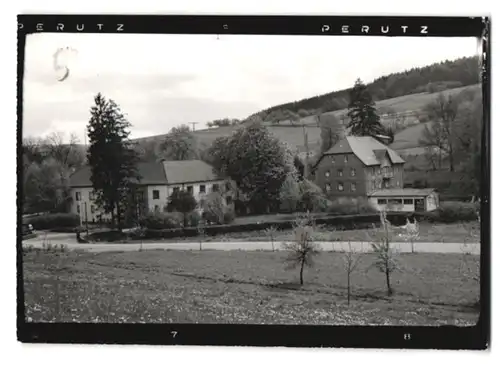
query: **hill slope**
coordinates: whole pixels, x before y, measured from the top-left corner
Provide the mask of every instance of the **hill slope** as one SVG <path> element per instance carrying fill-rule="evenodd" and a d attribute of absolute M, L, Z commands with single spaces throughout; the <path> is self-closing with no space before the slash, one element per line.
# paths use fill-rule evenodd
<path fill-rule="evenodd" d="M 387 124 L 392 122 L 395 118 L 399 118 L 407 126 L 415 125 L 410 130 L 406 129 L 396 134 L 394 143 L 398 149 L 417 147 L 420 136 L 419 131 L 423 130 L 423 124 L 419 124 L 420 119 L 423 115 L 422 110 L 427 104 L 437 97 L 438 93 L 420 93 L 383 100 L 376 102 L 376 107 L 380 112 L 390 107 L 392 115 L 382 115 L 382 123 Z M 304 151 L 304 141 L 303 130 L 301 125 L 305 123 L 308 136 L 309 145 L 312 151 L 319 148 L 320 141 L 320 129 L 317 124 L 318 116 L 333 114 L 341 120 L 347 113 L 347 109 L 343 109 L 337 111 L 322 113 L 318 115 L 304 117 L 299 121 L 293 124 L 289 121 L 283 121 L 278 124 L 273 124 L 269 122 L 263 122 L 267 127 L 276 137 L 301 151 Z M 228 136 L 240 126 L 225 126 L 223 127 L 200 130 L 194 132 L 200 148 L 204 149 L 211 145 L 217 137 Z M 451 89 L 442 92 L 446 95 L 454 95 L 469 89 L 479 89 L 480 85 L 469 86 Z M 141 144 L 146 144 L 153 141 L 158 143 L 164 139 L 165 134 L 134 140 Z"/>

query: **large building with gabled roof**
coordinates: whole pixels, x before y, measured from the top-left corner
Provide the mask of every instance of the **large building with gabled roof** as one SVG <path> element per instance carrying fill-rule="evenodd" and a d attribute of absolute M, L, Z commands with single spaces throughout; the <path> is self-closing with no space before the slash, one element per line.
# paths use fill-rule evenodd
<path fill-rule="evenodd" d="M 320 157 L 312 167 L 312 175 L 315 182 L 325 193 L 328 198 L 333 199 L 337 197 L 366 197 L 378 209 L 389 209 L 399 211 L 432 210 L 436 208 L 438 204 L 437 193 L 433 190 L 404 189 L 404 161 L 397 152 L 370 136 L 349 136 L 342 139 Z"/>
<path fill-rule="evenodd" d="M 165 161 L 141 163 L 137 165 L 138 172 L 141 178 L 137 183 L 139 187 L 138 194 L 141 209 L 153 212 L 163 211 L 171 194 L 176 190 L 186 190 L 191 192 L 200 205 L 206 195 L 212 192 L 221 192 L 228 205 L 233 203 L 232 182 L 216 175 L 212 166 L 200 160 Z M 83 221 L 97 221 L 101 218 L 107 219 L 110 215 L 105 215 L 97 206 L 95 202 L 91 180 L 91 171 L 89 166 L 85 166 L 71 174 L 70 185 L 72 197 L 71 212 L 80 215 Z"/>

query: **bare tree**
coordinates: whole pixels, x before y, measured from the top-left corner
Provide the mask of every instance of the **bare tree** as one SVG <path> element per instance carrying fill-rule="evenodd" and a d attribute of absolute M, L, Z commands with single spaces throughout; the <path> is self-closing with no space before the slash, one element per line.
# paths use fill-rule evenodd
<path fill-rule="evenodd" d="M 391 223 L 387 220 L 385 211 L 380 211 L 380 218 L 381 226 L 379 234 L 374 239 L 376 240 L 372 244 L 372 248 L 376 256 L 376 259 L 374 265 L 377 269 L 385 275 L 387 288 L 387 295 L 391 296 L 394 292 L 390 281 L 390 277 L 393 272 L 400 269 L 400 265 L 398 259 L 398 253 L 391 247 L 392 231 Z"/>
<path fill-rule="evenodd" d="M 408 242 L 411 244 L 411 252 L 415 254 L 414 245 L 415 241 L 418 239 L 419 235 L 419 226 L 416 217 L 412 223 L 411 223 L 407 217 L 406 225 L 403 226 L 404 231 L 401 236 Z"/>
<path fill-rule="evenodd" d="M 291 269 L 293 268 L 300 267 L 300 284 L 303 285 L 303 272 L 305 266 L 313 267 L 313 257 L 320 252 L 313 241 L 314 225 L 312 218 L 308 214 L 306 217 L 298 218 L 295 224 L 294 232 L 295 240 L 290 243 L 283 243 L 283 248 L 289 252 L 289 254 L 286 259 L 287 264 L 287 268 Z"/>
<path fill-rule="evenodd" d="M 350 305 L 351 289 L 351 275 L 357 268 L 361 257 L 361 253 L 355 252 L 352 247 L 350 240 L 348 243 L 348 251 L 343 250 L 344 269 L 345 269 L 347 277 L 347 297 L 348 305 Z"/>
<path fill-rule="evenodd" d="M 264 230 L 266 235 L 270 237 L 272 246 L 272 249 L 273 253 L 275 249 L 274 246 L 274 241 L 276 237 L 276 236 L 279 231 L 277 227 L 273 225 Z"/>
<path fill-rule="evenodd" d="M 455 121 L 457 120 L 459 106 L 458 99 L 451 96 L 446 97 L 441 92 L 435 100 L 426 106 L 426 111 L 433 122 L 431 122 L 431 128 L 426 128 L 423 133 L 423 143 L 443 149 L 447 152 L 449 160 L 450 172 L 455 170 L 454 160 L 455 148 L 455 140 L 456 140 L 454 128 Z"/>

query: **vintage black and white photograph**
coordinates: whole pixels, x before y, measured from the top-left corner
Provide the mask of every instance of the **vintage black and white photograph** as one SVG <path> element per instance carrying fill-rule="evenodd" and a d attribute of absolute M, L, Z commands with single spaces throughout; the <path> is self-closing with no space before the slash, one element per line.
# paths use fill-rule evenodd
<path fill-rule="evenodd" d="M 24 54 L 22 144 L 22 260 L 25 322 L 32 323 L 258 324 L 271 325 L 474 326 L 480 315 L 480 262 L 483 105 L 481 39 L 473 37 L 421 37 L 194 34 L 40 33 L 27 34 Z"/>

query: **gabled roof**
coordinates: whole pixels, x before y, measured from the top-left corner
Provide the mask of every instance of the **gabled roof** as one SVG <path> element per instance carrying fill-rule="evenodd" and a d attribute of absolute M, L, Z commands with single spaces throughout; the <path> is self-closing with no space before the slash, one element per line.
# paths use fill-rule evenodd
<path fill-rule="evenodd" d="M 142 162 L 137 164 L 138 173 L 140 174 L 141 178 L 139 183 L 145 185 L 162 185 L 167 184 L 167 180 L 165 174 L 162 163 L 160 162 Z M 84 166 L 73 173 L 70 177 L 70 187 L 91 187 L 92 185 L 90 178 L 91 176 L 91 171 L 90 166 Z"/>
<path fill-rule="evenodd" d="M 178 184 L 196 182 L 212 181 L 221 179 L 214 172 L 212 166 L 200 160 L 185 160 L 181 161 L 163 161 L 163 166 L 165 171 L 168 184 Z"/>
<path fill-rule="evenodd" d="M 323 154 L 326 155 L 341 154 L 354 153 L 366 166 L 378 165 L 382 162 L 379 160 L 382 155 L 381 151 L 386 151 L 390 159 L 393 164 L 402 163 L 406 162 L 395 151 L 378 141 L 374 138 L 369 136 L 348 136 L 340 141 L 330 149 Z"/>
<path fill-rule="evenodd" d="M 405 188 L 403 189 L 384 189 L 375 191 L 368 194 L 369 197 L 425 197 L 436 191 L 434 188 L 415 189 L 413 188 Z"/>

